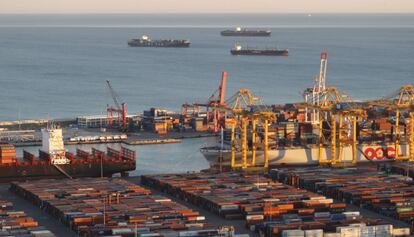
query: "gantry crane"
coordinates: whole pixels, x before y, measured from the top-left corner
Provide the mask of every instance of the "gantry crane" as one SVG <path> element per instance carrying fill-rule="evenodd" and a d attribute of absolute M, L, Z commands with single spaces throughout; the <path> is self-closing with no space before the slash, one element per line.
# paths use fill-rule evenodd
<path fill-rule="evenodd" d="M 327 72 L 328 54 L 327 52 L 322 52 L 320 58 L 320 69 L 319 76 L 315 77 L 314 84 L 312 88 L 308 88 L 304 91 L 303 95 L 306 103 L 310 104 L 316 107 L 320 105 L 321 98 L 326 91 L 326 76 Z M 305 121 L 310 122 L 316 126 L 319 122 L 319 110 L 316 108 L 311 108 L 305 107 Z"/>
<path fill-rule="evenodd" d="M 114 128 L 114 116 L 116 113 L 118 120 L 118 128 L 123 131 L 127 131 L 127 117 L 126 104 L 125 102 L 119 103 L 119 97 L 111 85 L 110 81 L 106 79 L 106 82 L 107 86 L 115 105 L 115 107 L 107 105 L 107 117 L 106 124 L 108 128 Z"/>
<path fill-rule="evenodd" d="M 408 160 L 414 162 L 414 101 L 414 85 L 404 85 L 395 93 L 388 97 L 379 100 L 371 101 L 370 104 L 374 106 L 379 106 L 395 111 L 395 132 L 393 139 L 394 143 L 395 155 L 395 160 L 400 161 Z M 407 130 L 406 134 L 408 138 L 407 141 L 408 145 L 408 149 L 406 154 L 402 154 L 401 148 L 401 144 L 402 136 L 400 129 L 400 122 L 401 118 L 406 120 Z M 403 110 L 408 113 L 408 117 L 403 117 L 402 114 Z"/>
<path fill-rule="evenodd" d="M 309 101 L 305 106 L 318 112 L 318 159 L 320 164 L 328 164 L 335 166 L 344 164 L 344 149 L 346 145 L 352 145 L 352 164 L 357 164 L 357 120 L 366 118 L 366 104 L 352 101 L 347 95 L 341 94 L 337 88 L 333 87 L 326 87 L 324 91 L 318 96 L 319 101 Z M 330 156 L 327 154 L 325 159 L 323 155 L 324 148 L 326 143 L 328 143 L 330 148 Z M 329 132 L 325 131 L 324 124 L 329 124 Z M 352 134 L 352 139 L 347 138 L 345 134 Z M 348 124 L 344 123 L 348 120 Z"/>
<path fill-rule="evenodd" d="M 218 106 L 218 110 L 223 110 L 232 113 L 232 120 L 230 121 L 231 129 L 231 168 L 241 168 L 256 167 L 257 163 L 257 146 L 258 148 L 257 137 L 258 133 L 257 128 L 259 126 L 263 127 L 264 131 L 264 138 L 262 143 L 264 156 L 264 162 L 263 166 L 267 168 L 269 165 L 269 160 L 268 151 L 269 147 L 268 140 L 268 124 L 276 120 L 276 116 L 271 110 L 271 109 L 264 105 L 262 100 L 260 98 L 253 95 L 249 89 L 240 89 L 237 93 L 228 99 L 224 105 Z M 252 145 L 252 156 L 250 160 L 248 160 L 248 126 L 251 125 Z M 240 150 L 242 154 L 241 161 L 237 162 L 236 157 L 236 152 Z M 236 129 L 240 131 L 240 136 L 236 138 Z"/>
<path fill-rule="evenodd" d="M 394 137 L 395 153 L 395 160 L 405 160 L 414 161 L 414 113 L 413 109 L 414 105 L 414 86 L 407 85 L 400 88 L 398 92 L 387 98 L 362 102 L 357 102 L 350 100 L 348 96 L 341 95 L 337 89 L 332 87 L 327 87 L 325 92 L 321 94 L 319 105 L 307 104 L 308 108 L 316 109 L 320 111 L 319 132 L 319 164 L 329 164 L 334 166 L 343 164 L 343 150 L 346 145 L 352 144 L 352 164 L 357 164 L 357 125 L 358 121 L 367 119 L 367 110 L 375 106 L 382 107 L 395 111 L 395 133 Z M 401 111 L 405 111 L 410 114 L 406 117 L 402 117 L 406 120 L 407 128 L 407 137 L 408 149 L 406 154 L 402 154 L 400 145 L 402 137 L 400 129 Z M 331 154 L 325 160 L 323 157 L 323 152 L 326 142 L 329 143 Z M 329 133 L 329 137 L 326 137 L 323 126 L 324 122 L 330 126 Z M 352 139 L 347 139 L 345 134 L 352 134 Z M 347 125 L 343 124 L 346 119 L 350 123 Z"/>

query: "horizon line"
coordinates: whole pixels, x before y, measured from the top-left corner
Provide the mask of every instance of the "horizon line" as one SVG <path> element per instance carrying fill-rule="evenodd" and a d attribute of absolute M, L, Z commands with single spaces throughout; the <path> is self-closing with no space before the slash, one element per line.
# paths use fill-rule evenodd
<path fill-rule="evenodd" d="M 50 13 L 46 12 L 34 13 L 21 13 L 17 12 L 7 13 L 1 13 L 0 11 L 0 15 L 197 15 L 201 14 L 206 15 L 221 15 L 225 14 L 238 15 L 255 15 L 264 14 L 268 15 L 272 14 L 283 15 L 312 15 L 316 14 L 321 15 L 331 15 L 335 14 L 350 15 L 414 15 L 414 12 L 140 12 L 135 13 L 131 12 L 84 12 Z"/>

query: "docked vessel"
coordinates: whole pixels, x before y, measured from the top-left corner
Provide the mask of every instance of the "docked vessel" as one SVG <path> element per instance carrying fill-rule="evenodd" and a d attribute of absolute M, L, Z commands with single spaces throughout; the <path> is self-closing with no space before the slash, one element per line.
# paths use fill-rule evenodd
<path fill-rule="evenodd" d="M 273 149 L 268 151 L 269 159 L 269 165 L 277 166 L 280 165 L 314 165 L 319 163 L 319 150 L 317 146 L 309 146 L 305 147 L 301 146 L 293 147 L 282 147 L 278 149 Z M 357 155 L 357 162 L 366 162 L 389 161 L 395 159 L 395 153 L 394 144 L 362 144 L 358 146 Z M 204 147 L 199 150 L 210 164 L 217 164 L 220 160 L 223 165 L 230 165 L 231 159 L 231 149 L 229 145 L 222 148 L 219 146 L 213 146 L 211 147 Z M 344 158 L 344 162 L 352 162 L 352 146 L 345 146 L 343 150 Z M 325 148 L 323 148 L 322 159 L 325 160 L 332 155 L 329 147 Z M 257 160 L 258 164 L 263 164 L 264 158 L 264 152 L 258 149 L 257 154 Z M 404 153 L 408 150 L 408 145 L 401 145 L 400 149 L 400 153 Z M 236 158 L 239 162 L 242 157 L 241 152 L 236 152 Z M 249 160 L 252 154 L 250 150 L 247 155 Z"/>
<path fill-rule="evenodd" d="M 0 181 L 6 181 L 32 179 L 65 177 L 96 177 L 105 176 L 109 177 L 117 173 L 126 176 L 128 171 L 132 171 L 136 169 L 136 163 L 135 152 L 124 147 L 119 150 L 107 148 L 107 153 L 93 148 L 91 153 L 83 150 L 77 149 L 76 154 L 66 151 L 63 142 L 62 129 L 52 126 L 42 130 L 42 146 L 39 152 L 38 158 L 33 154 L 23 150 L 23 158 L 16 157 L 16 150 L 13 145 L 7 144 L 0 144 Z"/>
<path fill-rule="evenodd" d="M 248 55 L 267 56 L 287 56 L 289 55 L 289 51 L 286 49 L 281 49 L 283 50 L 277 49 L 254 49 L 244 48 L 240 45 L 236 44 L 234 48 L 230 51 L 232 55 Z"/>
<path fill-rule="evenodd" d="M 271 36 L 271 31 L 269 30 L 254 30 L 244 29 L 240 27 L 238 27 L 234 30 L 227 30 L 221 31 L 221 35 L 224 36 L 235 36 L 260 37 L 267 37 Z"/>
<path fill-rule="evenodd" d="M 186 48 L 190 46 L 191 42 L 188 40 L 178 40 L 174 39 L 160 40 L 152 40 L 149 36 L 145 35 L 138 39 L 132 39 L 128 41 L 128 45 L 131 47 L 160 47 L 181 48 Z"/>

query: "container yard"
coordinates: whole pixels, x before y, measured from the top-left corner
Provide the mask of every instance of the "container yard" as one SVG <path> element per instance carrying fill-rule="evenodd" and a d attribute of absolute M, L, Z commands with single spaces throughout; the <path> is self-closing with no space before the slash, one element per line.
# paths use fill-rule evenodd
<path fill-rule="evenodd" d="M 244 219 L 246 227 L 257 232 L 262 236 L 409 236 L 410 229 L 396 228 L 381 219 L 365 218 L 357 211 L 347 211 L 347 204 L 339 203 L 322 195 L 300 189 L 274 181 L 261 175 L 251 175 L 244 173 L 223 173 L 219 174 L 203 173 L 193 173 L 189 174 L 165 175 L 146 175 L 141 178 L 143 184 L 164 192 L 210 211 L 226 219 Z"/>
<path fill-rule="evenodd" d="M 81 236 L 140 236 L 144 237 L 155 236 L 234 236 L 234 228 L 230 226 L 217 228 L 212 225 L 199 213 L 161 196 L 151 194 L 151 191 L 122 179 L 98 179 L 89 178 L 73 180 L 47 180 L 19 183 L 12 183 L 9 190 L 28 200 L 63 223 Z"/>
<path fill-rule="evenodd" d="M 304 168 L 276 169 L 271 170 L 270 173 L 273 179 L 281 181 L 292 186 L 305 189 L 325 195 L 334 199 L 353 204 L 376 212 L 382 215 L 406 222 L 413 226 L 414 214 L 412 202 L 412 194 L 414 190 L 413 182 L 412 178 L 406 176 L 391 174 L 382 170 L 391 170 L 380 166 L 380 171 L 375 167 L 366 167 L 339 169 Z M 403 164 L 395 166 L 400 168 Z M 391 168 L 392 171 L 397 169 Z"/>
<path fill-rule="evenodd" d="M 56 237 L 56 235 L 49 230 L 39 225 L 39 224 L 36 220 L 29 216 L 23 211 L 17 211 L 12 203 L 8 201 L 0 199 L 0 236 L 5 236 L 28 237 L 30 236 L 35 237 Z"/>

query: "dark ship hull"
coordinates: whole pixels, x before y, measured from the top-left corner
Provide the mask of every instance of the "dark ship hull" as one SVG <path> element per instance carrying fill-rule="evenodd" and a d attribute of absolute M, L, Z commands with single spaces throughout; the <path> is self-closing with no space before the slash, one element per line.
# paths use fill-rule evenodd
<path fill-rule="evenodd" d="M 187 40 L 163 40 L 147 41 L 136 39 L 134 39 L 127 42 L 130 47 L 154 47 L 173 48 L 187 48 L 189 47 L 191 43 Z"/>
<path fill-rule="evenodd" d="M 253 37 L 267 37 L 271 36 L 271 32 L 269 31 L 249 31 L 247 30 L 243 31 L 225 30 L 227 31 L 222 31 L 221 34 L 223 36 L 236 36 Z"/>
<path fill-rule="evenodd" d="M 287 50 L 261 50 L 247 49 L 244 49 L 240 50 L 231 50 L 231 54 L 234 55 L 249 55 L 266 56 L 287 56 L 289 55 L 289 51 Z"/>
<path fill-rule="evenodd" d="M 35 165 L 29 164 L 18 164 L 20 165 L 0 166 L 0 182 L 14 181 L 19 180 L 28 180 L 50 178 L 65 178 L 68 177 L 57 168 L 53 165 L 49 164 L 39 164 Z M 101 177 L 101 166 L 100 162 L 87 162 L 83 163 L 56 165 L 71 177 L 75 178 L 82 177 Z M 132 171 L 136 169 L 136 163 L 128 161 L 121 162 L 105 162 L 102 166 L 103 176 L 110 177 L 115 174 L 119 173 L 124 176 L 128 171 Z"/>
<path fill-rule="evenodd" d="M 76 154 L 68 152 L 66 154 L 66 158 L 71 162 L 67 164 L 52 164 L 50 154 L 44 152 L 39 149 L 39 158 L 37 158 L 32 154 L 24 150 L 22 159 L 13 158 L 11 162 L 5 163 L 0 163 L 0 182 L 5 182 L 19 180 L 54 178 L 58 178 L 97 177 L 103 176 L 110 177 L 115 174 L 127 175 L 129 171 L 134 171 L 136 168 L 136 161 L 135 152 L 124 147 L 119 151 L 114 149 L 108 148 L 106 153 L 102 151 L 92 148 L 92 152 L 89 152 L 77 149 Z M 6 152 L 15 154 L 14 148 L 11 148 Z M 3 150 L 2 159 L 4 159 L 6 153 Z"/>

